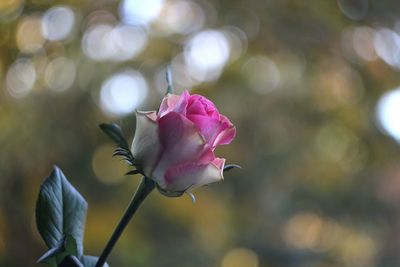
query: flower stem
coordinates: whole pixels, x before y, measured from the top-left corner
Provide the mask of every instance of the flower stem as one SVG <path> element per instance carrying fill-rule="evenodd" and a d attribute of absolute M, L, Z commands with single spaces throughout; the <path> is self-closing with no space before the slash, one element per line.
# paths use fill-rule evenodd
<path fill-rule="evenodd" d="M 115 229 L 111 237 L 103 251 L 100 256 L 95 266 L 96 267 L 102 267 L 106 261 L 114 246 L 120 237 L 125 228 L 137 210 L 140 205 L 143 201 L 152 191 L 155 187 L 155 183 L 151 180 L 145 177 L 143 177 L 129 205 L 119 223 Z"/>
<path fill-rule="evenodd" d="M 172 71 L 170 66 L 167 67 L 166 77 L 167 85 L 168 85 L 166 94 L 172 94 L 174 91 L 173 83 L 172 78 Z"/>

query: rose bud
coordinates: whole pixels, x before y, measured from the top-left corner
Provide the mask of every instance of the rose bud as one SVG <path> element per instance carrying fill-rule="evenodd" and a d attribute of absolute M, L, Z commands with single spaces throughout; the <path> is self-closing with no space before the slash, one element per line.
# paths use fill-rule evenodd
<path fill-rule="evenodd" d="M 135 164 L 141 167 L 144 174 L 155 182 L 162 193 L 172 196 L 178 196 L 188 190 L 214 182 L 223 180 L 223 171 L 225 159 L 215 157 L 214 150 L 219 145 L 229 144 L 235 136 L 236 130 L 228 118 L 220 114 L 215 106 L 211 101 L 200 95 L 191 95 L 185 90 L 182 95 L 167 94 L 163 99 L 158 112 L 154 111 L 136 111 L 137 124 L 135 135 L 132 145 L 132 153 L 135 159 Z"/>

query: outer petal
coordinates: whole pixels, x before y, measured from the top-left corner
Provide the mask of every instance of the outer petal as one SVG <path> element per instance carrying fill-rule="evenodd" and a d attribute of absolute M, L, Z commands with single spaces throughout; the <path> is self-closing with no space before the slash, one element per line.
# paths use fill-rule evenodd
<path fill-rule="evenodd" d="M 223 145 L 231 143 L 231 142 L 234 138 L 236 135 L 236 128 L 233 126 L 231 126 L 220 133 L 214 141 L 213 147 L 214 146 Z"/>
<path fill-rule="evenodd" d="M 202 155 L 196 160 L 196 163 L 201 164 L 208 164 L 210 162 L 214 161 L 216 158 L 213 149 L 209 146 L 207 145 L 203 151 Z"/>
<path fill-rule="evenodd" d="M 205 140 L 210 146 L 214 147 L 217 145 L 214 145 L 216 139 L 220 133 L 224 130 L 226 126 L 218 120 L 207 116 L 195 115 L 189 115 L 188 118 L 190 120 L 197 126 Z"/>
<path fill-rule="evenodd" d="M 222 115 L 220 115 L 220 120 L 223 124 L 224 125 L 224 129 L 220 132 L 214 141 L 214 146 L 221 145 L 229 144 L 233 140 L 236 135 L 236 129 L 228 118 Z"/>
<path fill-rule="evenodd" d="M 136 119 L 137 121 L 135 134 L 131 149 L 136 162 L 141 165 L 142 165 L 144 173 L 149 176 L 157 160 L 158 156 L 161 152 L 161 146 L 159 140 L 157 128 L 157 124 L 154 120 L 156 113 L 155 111 L 150 112 L 146 112 L 136 111 Z"/>
<path fill-rule="evenodd" d="M 186 109 L 188 104 L 188 100 L 190 96 L 188 92 L 188 91 L 185 90 L 179 97 L 179 95 L 169 94 L 165 97 L 164 98 L 160 106 L 160 108 L 158 114 L 158 118 L 162 117 L 167 114 L 171 112 L 174 112 L 179 113 L 183 115 L 186 115 Z"/>
<path fill-rule="evenodd" d="M 188 118 L 189 119 L 196 124 L 206 141 L 210 146 L 214 148 L 219 145 L 229 144 L 234 138 L 236 134 L 236 129 L 228 119 L 219 119 L 219 120 L 204 116 L 198 115 L 189 115 Z M 227 118 L 225 117 L 221 115 L 221 118 Z"/>
<path fill-rule="evenodd" d="M 167 170 L 165 178 L 166 183 L 164 189 L 170 191 L 184 191 L 205 185 L 215 182 L 223 180 L 223 168 L 225 161 L 225 159 L 216 158 L 213 162 L 209 162 L 208 164 L 199 164 L 193 163 L 177 165 L 170 168 Z"/>
<path fill-rule="evenodd" d="M 162 153 L 151 176 L 151 178 L 157 182 L 162 186 L 164 185 L 164 178 L 165 172 L 170 166 L 194 161 L 202 157 L 207 149 L 205 143 L 196 126 L 189 120 L 180 114 L 174 112 L 170 112 L 158 120 L 158 133 L 160 142 L 162 149 Z"/>
<path fill-rule="evenodd" d="M 160 107 L 158 113 L 159 116 L 163 115 L 171 111 L 178 101 L 179 101 L 180 97 L 179 95 L 171 94 L 167 94 L 163 99 L 160 105 Z"/>

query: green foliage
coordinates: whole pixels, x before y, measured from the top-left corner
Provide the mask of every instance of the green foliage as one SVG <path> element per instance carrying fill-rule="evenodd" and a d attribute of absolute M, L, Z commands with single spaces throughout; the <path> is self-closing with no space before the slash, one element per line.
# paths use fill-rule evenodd
<path fill-rule="evenodd" d="M 62 262 L 63 262 L 66 256 L 73 255 L 78 255 L 78 250 L 76 241 L 71 235 L 67 235 L 67 236 L 59 241 L 56 246 L 53 247 L 48 250 L 45 254 L 41 256 L 38 260 L 39 263 L 45 263 L 51 266 L 57 266 L 57 263 Z"/>
<path fill-rule="evenodd" d="M 50 248 L 59 246 L 59 242 L 64 239 L 66 235 L 71 235 L 76 241 L 78 256 L 81 256 L 83 251 L 83 237 L 85 220 L 86 216 L 87 204 L 85 200 L 79 193 L 68 181 L 60 169 L 54 166 L 54 169 L 50 176 L 45 180 L 41 187 L 36 208 L 36 221 L 38 229 L 46 244 Z"/>
<path fill-rule="evenodd" d="M 130 150 L 128 143 L 122 133 L 120 126 L 114 123 L 110 124 L 108 124 L 104 123 L 99 125 L 102 131 L 103 131 L 118 145 L 113 154 L 113 158 L 115 156 L 120 156 L 131 166 L 135 166 L 136 169 L 130 171 L 125 174 L 127 175 L 132 175 L 140 173 L 144 174 L 143 173 L 140 166 L 134 162 L 134 158 Z"/>
<path fill-rule="evenodd" d="M 40 190 L 36 208 L 36 219 L 37 227 L 42 237 L 49 249 L 44 255 L 39 258 L 38 262 L 47 264 L 53 267 L 59 266 L 80 267 L 94 266 L 97 257 L 83 255 L 83 238 L 87 207 L 87 203 L 77 190 L 72 186 L 58 167 L 54 167 L 53 171 L 47 179 L 43 183 Z M 82 264 L 79 259 L 84 263 Z"/>

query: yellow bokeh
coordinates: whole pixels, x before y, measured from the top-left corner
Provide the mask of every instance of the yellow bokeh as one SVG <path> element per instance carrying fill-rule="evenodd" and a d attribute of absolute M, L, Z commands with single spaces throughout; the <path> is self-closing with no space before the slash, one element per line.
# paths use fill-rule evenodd
<path fill-rule="evenodd" d="M 23 0 L 1 0 L 0 3 L 0 17 L 3 17 L 8 16 L 22 8 L 22 6 L 24 2 Z"/>
<path fill-rule="evenodd" d="M 228 252 L 224 257 L 222 261 L 221 267 L 258 267 L 259 265 L 259 260 L 257 254 L 253 251 L 249 249 L 245 248 L 235 248 Z"/>
<path fill-rule="evenodd" d="M 288 245 L 297 249 L 306 249 L 317 252 L 325 252 L 339 257 L 345 266 L 374 266 L 376 260 L 376 256 L 378 248 L 378 244 L 372 237 L 360 230 L 322 217 L 314 213 L 308 212 L 303 212 L 295 215 L 289 220 L 284 229 L 283 238 Z"/>
<path fill-rule="evenodd" d="M 110 144 L 106 144 L 97 148 L 93 155 L 92 162 L 92 167 L 95 174 L 98 179 L 102 182 L 106 184 L 118 184 L 122 182 L 127 177 L 124 175 L 128 170 L 127 165 L 122 159 L 115 157 L 114 159 L 112 156 L 114 149 L 115 151 L 115 146 Z"/>
<path fill-rule="evenodd" d="M 43 47 L 45 40 L 42 33 L 41 24 L 41 18 L 37 16 L 28 16 L 21 19 L 18 24 L 16 34 L 16 40 L 17 46 L 21 52 L 26 53 L 34 53 L 38 51 Z"/>

